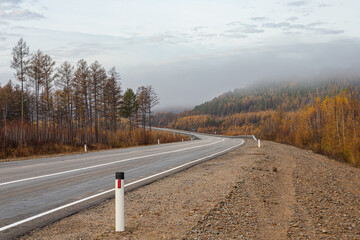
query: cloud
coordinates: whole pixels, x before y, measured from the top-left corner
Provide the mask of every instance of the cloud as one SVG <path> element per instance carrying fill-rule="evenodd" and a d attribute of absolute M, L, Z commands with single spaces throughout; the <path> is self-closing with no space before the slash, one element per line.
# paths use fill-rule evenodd
<path fill-rule="evenodd" d="M 166 43 L 171 44 L 188 43 L 191 38 L 191 36 L 186 33 L 174 32 L 173 32 L 167 31 L 169 32 L 158 33 L 148 36 L 139 37 L 141 41 L 153 43 L 160 43 L 158 44 Z"/>
<path fill-rule="evenodd" d="M 9 25 L 9 23 L 5 21 L 0 21 L 0 25 Z"/>
<path fill-rule="evenodd" d="M 160 32 L 149 35 L 143 35 L 139 33 L 129 33 L 128 32 L 127 37 L 115 37 L 119 40 L 133 45 L 156 44 L 171 44 L 173 45 L 186 43 L 190 42 L 194 35 L 202 37 L 206 37 L 207 34 L 199 31 L 196 32 L 191 34 L 179 32 L 165 31 L 167 32 Z M 207 35 L 210 36 L 210 34 Z"/>
<path fill-rule="evenodd" d="M 284 34 L 289 35 L 298 35 L 302 33 L 298 31 L 295 32 L 291 31 L 285 31 L 287 30 L 283 31 Z"/>
<path fill-rule="evenodd" d="M 0 38 L 3 40 L 10 38 L 16 37 L 17 38 L 22 37 L 22 35 L 17 33 L 13 33 L 2 31 L 0 31 Z"/>
<path fill-rule="evenodd" d="M 151 42 L 165 42 L 170 40 L 174 38 L 174 36 L 172 34 L 168 33 L 156 33 L 158 34 L 154 34 L 146 38 Z"/>
<path fill-rule="evenodd" d="M 318 26 L 320 25 L 323 25 L 325 23 L 319 22 L 313 22 L 306 25 L 309 27 Z"/>
<path fill-rule="evenodd" d="M 255 26 L 249 25 L 245 26 L 244 27 L 244 28 L 242 32 L 245 33 L 263 33 L 264 31 L 263 29 L 259 29 Z"/>
<path fill-rule="evenodd" d="M 288 2 L 288 4 L 286 5 L 291 6 L 298 7 L 299 6 L 303 6 L 307 4 L 307 1 L 301 0 L 299 1 L 294 1 Z"/>
<path fill-rule="evenodd" d="M 255 33 L 262 33 L 265 31 L 262 29 L 249 29 L 251 28 L 243 30 L 243 33 L 250 33 L 248 34 Z"/>
<path fill-rule="evenodd" d="M 10 5 L 14 6 L 18 5 L 23 1 L 21 0 L 0 0 L 0 5 Z"/>
<path fill-rule="evenodd" d="M 320 3 L 318 6 L 318 7 L 323 8 L 333 6 L 333 5 L 325 3 Z"/>
<path fill-rule="evenodd" d="M 318 28 L 314 28 L 317 26 L 324 25 L 324 23 L 320 22 L 314 22 L 305 25 L 299 24 L 292 24 L 290 25 L 285 29 L 289 30 L 293 29 L 302 30 L 306 30 L 317 34 L 332 35 L 341 34 L 345 32 L 342 30 L 336 29 Z"/>
<path fill-rule="evenodd" d="M 247 38 L 248 36 L 244 34 L 238 33 L 234 32 L 236 33 L 225 33 L 220 35 L 220 36 L 228 38 Z"/>
<path fill-rule="evenodd" d="M 16 10 L 6 11 L 1 11 L 0 9 L 0 17 L 4 19 L 11 20 L 15 20 L 19 21 L 24 20 L 33 20 L 45 18 L 43 15 L 33 12 L 27 9 L 14 9 Z"/>
<path fill-rule="evenodd" d="M 7 11 L 12 11 L 17 9 L 21 9 L 20 6 L 20 5 L 22 1 L 23 0 L 13 0 L 15 1 L 9 0 L 0 0 L 0 13 Z"/>
<path fill-rule="evenodd" d="M 56 56 L 59 56 L 77 58 L 82 58 L 102 53 L 105 51 L 104 46 L 98 43 L 80 43 L 82 44 L 76 43 L 71 43 L 69 44 L 70 48 L 65 47 L 61 48 L 57 48 L 56 50 L 53 50 L 50 52 Z"/>
<path fill-rule="evenodd" d="M 210 38 L 218 36 L 218 34 L 214 33 L 198 33 L 197 36 L 205 38 Z"/>
<path fill-rule="evenodd" d="M 324 29 L 314 29 L 313 28 L 314 32 L 321 34 L 330 35 L 335 35 L 344 33 L 344 30 L 340 30 Z"/>
<path fill-rule="evenodd" d="M 291 24 L 287 26 L 287 29 L 306 29 L 306 26 L 301 24 Z"/>
<path fill-rule="evenodd" d="M 286 19 L 288 21 L 294 21 L 298 20 L 298 17 L 291 17 Z"/>
<path fill-rule="evenodd" d="M 252 17 L 251 20 L 260 22 L 268 20 L 268 18 L 264 17 Z"/>
<path fill-rule="evenodd" d="M 281 28 L 288 27 L 290 24 L 286 22 L 283 22 L 279 23 L 264 23 L 262 26 L 266 28 Z"/>
<path fill-rule="evenodd" d="M 256 24 L 246 24 L 238 22 L 239 23 L 234 24 L 233 22 L 230 26 L 237 26 L 228 30 L 225 31 L 228 33 L 244 33 L 248 34 L 257 33 L 263 33 L 264 31 L 263 29 L 259 29 Z"/>
<path fill-rule="evenodd" d="M 208 28 L 204 26 L 197 26 L 193 28 L 192 27 L 192 31 L 196 31 L 195 32 Z"/>
<path fill-rule="evenodd" d="M 190 40 L 192 39 L 192 35 L 196 40 L 196 37 L 203 39 L 201 40 L 207 39 L 211 39 L 219 35 L 217 34 L 219 33 L 210 32 L 205 30 L 208 30 L 208 27 L 204 26 L 197 26 L 193 28 L 190 30 L 194 33 L 184 35 L 181 37 L 185 37 L 186 38 L 186 42 L 190 42 Z"/>
<path fill-rule="evenodd" d="M 345 32 L 343 30 L 335 29 L 319 28 L 315 28 L 316 26 L 325 25 L 325 23 L 321 22 L 317 21 L 319 22 L 314 22 L 307 24 L 292 24 L 287 22 L 273 23 L 264 23 L 261 27 L 268 28 L 278 28 L 283 30 L 283 33 L 288 34 L 297 34 L 301 33 L 299 31 L 295 32 L 291 31 L 292 30 L 302 30 L 312 32 L 318 34 L 330 35 L 341 34 Z"/>
<path fill-rule="evenodd" d="M 234 26 L 239 25 L 244 23 L 240 21 L 235 21 L 233 22 L 228 23 L 225 25 L 230 26 Z"/>
<path fill-rule="evenodd" d="M 20 6 L 23 1 L 24 0 L 0 0 L 0 18 L 3 20 L 13 20 L 18 21 L 31 20 L 35 20 L 45 18 L 43 15 L 32 11 L 28 9 L 25 9 Z M 36 0 L 32 0 L 33 2 Z"/>

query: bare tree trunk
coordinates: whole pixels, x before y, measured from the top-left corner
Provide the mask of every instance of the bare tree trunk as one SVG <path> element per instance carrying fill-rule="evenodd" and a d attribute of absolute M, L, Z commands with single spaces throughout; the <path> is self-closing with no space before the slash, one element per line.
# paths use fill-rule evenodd
<path fill-rule="evenodd" d="M 36 138 L 38 142 L 39 140 L 39 99 L 38 101 L 39 95 L 39 85 L 40 84 L 36 83 Z"/>
<path fill-rule="evenodd" d="M 22 77 L 21 84 L 21 131 L 20 144 L 22 147 L 24 140 L 24 107 L 23 86 L 24 78 L 23 80 L 23 75 L 22 73 L 21 79 Z M 23 72 L 23 66 L 21 63 L 21 71 Z"/>
<path fill-rule="evenodd" d="M 148 113 L 149 115 L 148 114 L 149 121 L 149 125 L 150 131 L 151 133 L 151 111 L 150 108 Z"/>
<path fill-rule="evenodd" d="M 98 116 L 97 101 L 97 96 L 96 92 L 97 90 L 96 86 L 94 90 L 95 94 L 94 99 L 94 103 L 95 119 L 95 135 L 96 143 L 100 142 L 99 141 L 98 130 Z"/>
<path fill-rule="evenodd" d="M 85 96 L 85 112 L 84 127 L 83 125 L 84 130 L 84 134 L 85 144 L 89 143 L 87 134 L 87 130 L 89 117 L 88 101 L 87 94 Z"/>
<path fill-rule="evenodd" d="M 5 157 L 7 157 L 7 144 L 6 140 L 7 134 L 7 111 L 6 106 L 3 110 L 4 124 L 4 149 Z"/>
<path fill-rule="evenodd" d="M 117 125 L 116 110 L 116 103 L 114 99 L 113 106 L 113 132 L 116 133 L 117 129 Z M 112 98 L 115 99 L 115 97 Z"/>

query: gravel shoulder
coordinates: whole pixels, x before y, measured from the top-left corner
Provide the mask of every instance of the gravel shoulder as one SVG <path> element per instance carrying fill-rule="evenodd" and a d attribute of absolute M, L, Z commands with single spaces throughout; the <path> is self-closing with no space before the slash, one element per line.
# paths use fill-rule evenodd
<path fill-rule="evenodd" d="M 262 142 L 262 148 L 258 149 L 255 141 L 248 141 L 245 145 L 229 153 L 125 194 L 125 222 L 126 230 L 123 234 L 114 232 L 114 200 L 109 200 L 40 229 L 35 230 L 19 239 L 360 239 L 360 169 L 347 165 L 317 154 L 290 146 L 266 141 Z"/>

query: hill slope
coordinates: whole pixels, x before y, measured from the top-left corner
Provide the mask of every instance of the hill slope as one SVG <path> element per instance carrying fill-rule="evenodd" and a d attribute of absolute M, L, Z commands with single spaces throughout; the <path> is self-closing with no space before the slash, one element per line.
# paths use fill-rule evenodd
<path fill-rule="evenodd" d="M 201 132 L 234 135 L 253 134 L 261 138 L 294 145 L 303 148 L 308 148 L 320 153 L 342 160 L 347 161 L 355 165 L 360 165 L 360 80 L 343 80 L 342 81 L 306 82 L 294 82 L 262 85 L 226 93 L 194 108 L 194 110 L 177 115 L 161 114 L 157 115 L 156 125 Z"/>
<path fill-rule="evenodd" d="M 268 83 L 258 84 L 248 88 L 240 89 L 236 89 L 223 94 L 213 99 L 212 100 L 196 106 L 192 112 L 194 114 L 209 114 L 219 116 L 225 116 L 237 113 L 250 112 L 254 112 L 274 110 L 281 108 L 285 111 L 296 111 L 310 104 L 314 104 L 316 97 L 323 99 L 327 96 L 330 97 L 334 96 L 345 90 L 349 92 L 354 92 L 358 97 L 360 94 L 360 80 L 344 80 L 342 81 L 294 82 L 274 83 Z"/>

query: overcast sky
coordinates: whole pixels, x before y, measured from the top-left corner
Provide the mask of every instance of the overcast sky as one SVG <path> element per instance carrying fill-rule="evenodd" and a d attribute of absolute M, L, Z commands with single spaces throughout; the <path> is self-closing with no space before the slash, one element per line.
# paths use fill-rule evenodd
<path fill-rule="evenodd" d="M 259 80 L 271 80 L 283 78 L 298 78 L 316 76 L 320 74 L 360 70 L 360 0 L 297 0 L 293 1 L 277 0 L 106 0 L 99 1 L 89 0 L 0 0 L 0 80 L 2 84 L 15 77 L 10 67 L 11 49 L 22 36 L 34 53 L 38 48 L 51 55 L 58 65 L 67 60 L 74 64 L 82 58 L 90 63 L 97 60 L 107 68 L 115 66 L 122 76 L 122 88 L 135 88 L 141 85 L 152 85 L 160 96 L 161 108 L 176 106 L 193 106 L 216 96 L 226 91 L 245 86 Z"/>

